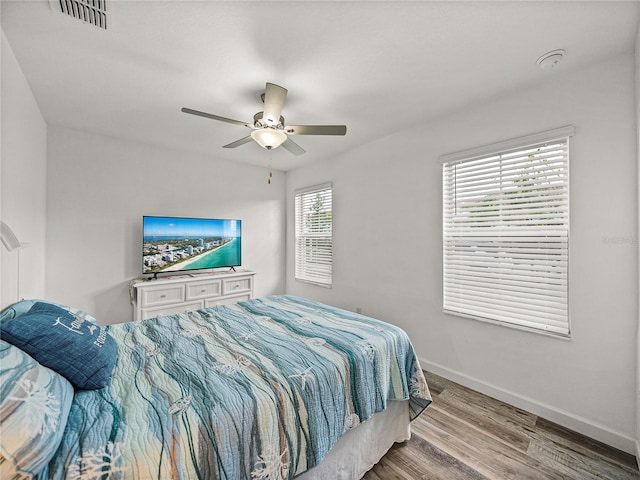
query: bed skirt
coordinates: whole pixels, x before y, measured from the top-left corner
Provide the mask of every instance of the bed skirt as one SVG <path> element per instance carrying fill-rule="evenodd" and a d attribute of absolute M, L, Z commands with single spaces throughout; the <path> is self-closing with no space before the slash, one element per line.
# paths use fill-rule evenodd
<path fill-rule="evenodd" d="M 387 409 L 376 414 L 356 428 L 345 433 L 322 461 L 314 468 L 295 477 L 295 480 L 356 480 L 360 479 L 381 459 L 394 443 L 408 440 L 411 435 L 410 431 L 409 408 L 408 401 L 389 401 Z"/>

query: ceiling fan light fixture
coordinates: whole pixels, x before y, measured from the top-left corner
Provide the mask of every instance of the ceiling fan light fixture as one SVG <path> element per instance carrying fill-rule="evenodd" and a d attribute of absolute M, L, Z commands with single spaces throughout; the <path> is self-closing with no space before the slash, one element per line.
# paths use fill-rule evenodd
<path fill-rule="evenodd" d="M 287 135 L 283 131 L 272 128 L 267 127 L 265 128 L 257 129 L 251 132 L 251 136 L 259 145 L 268 150 L 274 149 L 281 145 L 287 139 Z"/>

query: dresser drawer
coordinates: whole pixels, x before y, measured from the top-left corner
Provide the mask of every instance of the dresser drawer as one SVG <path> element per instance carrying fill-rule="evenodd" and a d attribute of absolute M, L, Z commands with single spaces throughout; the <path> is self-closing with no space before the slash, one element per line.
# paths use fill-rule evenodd
<path fill-rule="evenodd" d="M 197 302 L 185 303 L 181 303 L 177 305 L 170 305 L 163 307 L 156 308 L 142 309 L 142 319 L 146 319 L 155 317 L 159 316 L 176 314 L 199 309 L 203 307 L 203 301 L 199 301 Z"/>
<path fill-rule="evenodd" d="M 222 295 L 222 283 L 221 280 L 209 281 L 190 284 L 187 284 L 186 289 L 186 300 L 187 300 L 216 297 Z"/>
<path fill-rule="evenodd" d="M 183 302 L 185 299 L 185 285 L 183 284 L 172 286 L 164 286 L 156 288 L 147 288 L 142 290 L 141 307 L 158 306 L 179 302 Z"/>
<path fill-rule="evenodd" d="M 243 292 L 247 292 L 252 290 L 252 277 L 242 277 L 225 280 L 223 280 L 223 295 L 230 295 Z"/>
<path fill-rule="evenodd" d="M 246 301 L 251 299 L 250 293 L 247 293 L 234 296 L 228 296 L 222 297 L 215 299 L 205 299 L 205 307 L 211 307 L 217 305 L 224 305 L 233 304 L 242 301 Z"/>

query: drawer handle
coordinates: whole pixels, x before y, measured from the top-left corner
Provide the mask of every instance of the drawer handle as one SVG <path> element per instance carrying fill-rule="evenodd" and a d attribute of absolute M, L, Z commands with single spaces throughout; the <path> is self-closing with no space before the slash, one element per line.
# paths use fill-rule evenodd
<path fill-rule="evenodd" d="M 160 298 L 166 298 L 167 296 L 167 294 L 164 294 L 164 293 L 160 295 Z"/>
<path fill-rule="evenodd" d="M 207 290 L 205 289 L 201 289 L 201 293 L 206 293 Z"/>

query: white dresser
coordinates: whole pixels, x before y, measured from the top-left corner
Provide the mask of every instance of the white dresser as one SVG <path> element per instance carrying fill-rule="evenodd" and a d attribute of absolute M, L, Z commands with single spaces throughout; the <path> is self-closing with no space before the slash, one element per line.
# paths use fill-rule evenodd
<path fill-rule="evenodd" d="M 187 274 L 167 277 L 151 280 L 140 279 L 131 283 L 134 314 L 134 321 L 208 307 L 215 305 L 232 303 L 253 298 L 253 281 L 255 273 L 247 270 L 227 273 Z"/>

